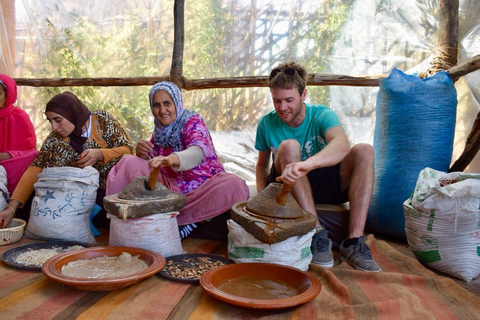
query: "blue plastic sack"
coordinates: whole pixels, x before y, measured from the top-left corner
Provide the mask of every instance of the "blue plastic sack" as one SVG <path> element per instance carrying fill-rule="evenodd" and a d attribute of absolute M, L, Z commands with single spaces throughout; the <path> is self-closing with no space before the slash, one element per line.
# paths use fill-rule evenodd
<path fill-rule="evenodd" d="M 101 234 L 99 230 L 95 227 L 93 223 L 93 219 L 103 208 L 100 206 L 96 204 L 94 204 L 93 208 L 90 214 L 90 225 L 92 233 L 95 236 L 93 237 L 97 237 Z"/>
<path fill-rule="evenodd" d="M 406 240 L 403 202 L 410 197 L 415 187 L 419 172 L 426 167 L 441 171 L 448 171 L 452 155 L 456 116 L 457 97 L 455 87 L 448 73 L 442 71 L 429 78 L 421 79 L 416 76 L 408 75 L 397 69 L 393 69 L 389 76 L 380 81 L 380 89 L 377 96 L 376 119 L 374 134 L 375 181 L 372 199 L 367 219 L 366 229 L 371 232 L 387 235 Z"/>

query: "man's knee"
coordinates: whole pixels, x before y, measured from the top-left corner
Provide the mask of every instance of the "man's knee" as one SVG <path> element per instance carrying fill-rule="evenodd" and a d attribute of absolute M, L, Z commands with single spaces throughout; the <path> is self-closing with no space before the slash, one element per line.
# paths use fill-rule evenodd
<path fill-rule="evenodd" d="M 350 180 L 355 172 L 360 172 L 360 174 L 366 176 L 373 175 L 374 159 L 374 154 L 373 147 L 368 144 L 361 143 L 353 146 L 350 152 L 345 159 L 341 162 L 341 172 L 340 172 L 342 183 L 342 190 L 350 185 Z"/>
<path fill-rule="evenodd" d="M 369 162 L 373 163 L 374 157 L 374 151 L 373 147 L 369 144 L 364 143 L 361 143 L 354 145 L 351 150 L 351 152 L 354 156 L 355 160 L 355 162 Z"/>
<path fill-rule="evenodd" d="M 294 139 L 288 139 L 281 142 L 279 148 L 283 148 L 287 150 L 300 150 L 300 145 L 298 141 Z"/>
<path fill-rule="evenodd" d="M 295 161 L 300 161 L 298 160 L 301 156 L 301 147 L 298 141 L 297 141 L 293 139 L 288 139 L 283 141 L 282 141 L 279 147 L 275 156 L 277 158 L 281 158 L 292 159 Z"/>

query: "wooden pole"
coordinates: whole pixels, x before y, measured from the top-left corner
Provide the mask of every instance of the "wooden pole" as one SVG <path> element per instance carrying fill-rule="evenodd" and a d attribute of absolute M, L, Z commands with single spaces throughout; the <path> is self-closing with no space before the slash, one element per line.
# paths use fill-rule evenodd
<path fill-rule="evenodd" d="M 170 73 L 170 81 L 174 83 L 181 88 L 185 88 L 184 82 L 183 75 L 183 63 L 184 41 L 184 0 L 175 0 L 174 5 L 174 42 L 172 58 L 172 63 Z"/>
<path fill-rule="evenodd" d="M 466 75 L 467 74 L 480 69 L 480 54 L 479 54 L 459 64 L 452 67 L 447 71 L 454 82 L 455 82 L 461 77 Z"/>
<path fill-rule="evenodd" d="M 470 133 L 466 140 L 465 148 L 461 155 L 455 162 L 449 170 L 450 172 L 464 171 L 474 158 L 478 152 L 480 148 L 480 113 L 478 113 L 473 125 Z M 460 77 L 465 75 L 469 73 L 480 69 L 480 55 L 477 55 L 457 65 L 448 70 L 448 72 L 452 78 L 453 81 L 455 81 Z"/>
<path fill-rule="evenodd" d="M 449 170 L 449 172 L 453 172 L 462 171 L 466 169 L 466 168 L 475 157 L 480 148 L 480 112 L 479 112 L 474 122 L 473 126 L 469 135 L 467 138 L 465 148 L 461 155 L 455 162 Z"/>
<path fill-rule="evenodd" d="M 458 22 L 459 0 L 439 0 L 439 21 L 438 40 L 435 57 L 432 61 L 429 69 L 419 75 L 422 79 L 433 75 L 440 71 L 446 70 L 456 65 L 457 64 L 458 48 Z"/>
<path fill-rule="evenodd" d="M 152 85 L 160 81 L 171 81 L 170 76 L 164 76 L 162 77 L 136 77 L 114 78 L 15 78 L 18 86 L 43 87 L 57 87 L 92 86 L 108 87 L 111 86 L 143 86 Z M 189 80 L 182 78 L 184 84 L 183 88 L 187 90 L 195 90 L 217 88 L 265 87 L 268 87 L 268 76 L 254 76 L 223 78 L 197 79 Z M 379 85 L 379 80 L 386 77 L 387 75 L 363 75 L 356 76 L 328 74 L 309 74 L 308 86 L 349 86 L 374 87 Z"/>
<path fill-rule="evenodd" d="M 458 53 L 458 22 L 459 0 L 440 0 L 439 3 L 440 14 L 439 19 L 439 31 L 438 46 L 450 56 L 456 60 Z"/>

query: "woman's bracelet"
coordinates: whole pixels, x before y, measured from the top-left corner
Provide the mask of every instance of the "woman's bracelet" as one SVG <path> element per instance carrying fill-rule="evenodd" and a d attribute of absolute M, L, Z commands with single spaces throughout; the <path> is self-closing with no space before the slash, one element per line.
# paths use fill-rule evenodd
<path fill-rule="evenodd" d="M 16 210 L 12 207 L 7 205 L 5 208 L 10 208 L 8 209 L 12 210 L 12 211 L 15 216 Z"/>

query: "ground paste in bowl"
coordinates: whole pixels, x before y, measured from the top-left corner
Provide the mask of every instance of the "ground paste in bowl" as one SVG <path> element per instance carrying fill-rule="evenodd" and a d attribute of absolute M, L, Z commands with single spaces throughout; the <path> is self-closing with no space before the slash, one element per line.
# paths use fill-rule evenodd
<path fill-rule="evenodd" d="M 108 278 L 114 278 L 121 277 L 140 272 L 148 268 L 148 264 L 143 260 L 139 259 L 138 255 L 134 256 L 124 251 L 121 255 L 110 257 L 106 256 L 90 259 L 71 261 L 62 267 L 61 274 L 75 278 L 93 278 L 97 279 Z"/>

